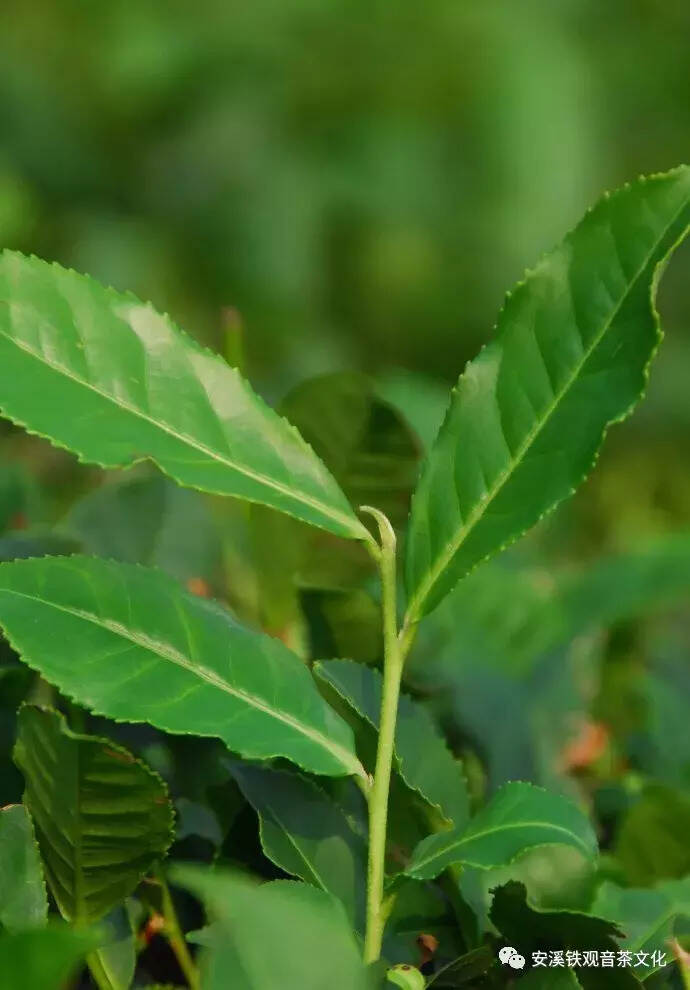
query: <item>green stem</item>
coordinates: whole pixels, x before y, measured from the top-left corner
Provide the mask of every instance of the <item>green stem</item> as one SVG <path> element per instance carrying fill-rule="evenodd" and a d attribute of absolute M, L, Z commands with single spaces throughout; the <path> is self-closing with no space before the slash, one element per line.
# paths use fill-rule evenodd
<path fill-rule="evenodd" d="M 385 861 L 388 804 L 398 704 L 403 666 L 403 657 L 398 639 L 397 626 L 397 609 L 396 540 L 394 531 L 387 517 L 378 510 L 363 506 L 360 510 L 375 517 L 381 536 L 381 553 L 378 561 L 381 575 L 384 651 L 383 688 L 376 762 L 373 783 L 368 797 L 369 817 L 369 844 L 367 878 L 367 911 L 364 956 L 365 963 L 373 963 L 379 958 L 387 912 L 384 897 Z"/>
<path fill-rule="evenodd" d="M 156 869 L 156 875 L 161 888 L 162 904 L 162 912 L 165 922 L 165 934 L 191 990 L 201 990 L 201 985 L 199 973 L 190 953 L 178 920 L 171 894 L 161 866 Z"/>

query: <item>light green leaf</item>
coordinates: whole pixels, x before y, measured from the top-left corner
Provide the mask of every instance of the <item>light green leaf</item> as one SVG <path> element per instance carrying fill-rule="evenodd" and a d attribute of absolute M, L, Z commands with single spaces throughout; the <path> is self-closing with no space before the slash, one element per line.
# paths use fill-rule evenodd
<path fill-rule="evenodd" d="M 498 321 L 497 338 L 467 367 L 453 393 L 451 403 L 413 499 L 406 558 L 409 621 L 417 621 L 439 603 L 457 581 L 487 557 L 517 538 L 575 489 L 591 469 L 608 425 L 625 417 L 643 392 L 650 362 L 662 336 L 654 301 L 660 266 L 686 234 L 690 220 L 690 168 L 682 167 L 669 173 L 641 180 L 603 198 L 556 250 L 544 257 L 508 297 Z"/>
<path fill-rule="evenodd" d="M 419 879 L 431 879 L 452 863 L 461 863 L 485 869 L 495 868 L 506 865 L 527 850 L 541 845 L 560 844 L 573 847 L 590 860 L 597 856 L 597 842 L 590 823 L 578 808 L 565 798 L 527 783 L 511 782 L 501 787 L 491 800 L 471 821 L 468 827 L 429 836 L 418 845 L 406 870 L 409 875 Z"/>
<path fill-rule="evenodd" d="M 318 990 L 337 986 L 338 990 L 369 990 L 370 984 L 357 943 L 350 929 L 343 909 L 337 900 L 310 885 L 286 881 L 258 885 L 231 873 L 180 865 L 171 871 L 174 882 L 190 890 L 204 900 L 210 912 L 218 921 L 205 931 L 212 941 L 202 967 L 204 990 L 272 990 L 278 987 Z"/>
<path fill-rule="evenodd" d="M 70 976 L 75 973 L 81 961 L 98 944 L 99 936 L 88 932 L 71 930 L 66 927 L 53 926 L 46 928 L 11 934 L 7 933 L 0 935 L 0 990 L 18 990 L 22 988 L 37 990 L 62 990 Z"/>
<path fill-rule="evenodd" d="M 332 798 L 311 781 L 298 775 L 234 761 L 230 768 L 244 795 L 259 815 L 262 848 L 267 856 L 282 869 L 335 896 L 341 901 L 353 926 L 361 932 L 365 916 L 367 852 L 364 840 L 352 827 L 346 816 Z"/>
<path fill-rule="evenodd" d="M 661 883 L 652 888 L 623 888 L 607 881 L 601 884 L 591 907 L 591 912 L 618 924 L 627 936 L 620 944 L 633 952 L 650 953 L 667 948 L 668 941 L 674 934 L 677 919 L 690 920 L 690 876 L 681 880 Z M 645 971 L 645 976 L 651 975 L 658 967 L 651 965 Z"/>
<path fill-rule="evenodd" d="M 0 809 L 0 911 L 0 927 L 13 931 L 40 926 L 47 920 L 48 904 L 41 863 L 31 820 L 24 805 L 13 805 Z"/>
<path fill-rule="evenodd" d="M 83 925 L 100 919 L 135 889 L 153 861 L 164 856 L 172 840 L 173 814 L 164 781 L 122 747 L 106 739 L 72 733 L 58 712 L 26 705 L 20 710 L 15 760 L 26 780 L 25 802 L 35 822 L 36 832 L 49 886 L 64 919 Z"/>
<path fill-rule="evenodd" d="M 370 539 L 332 477 L 295 430 L 264 403 L 234 369 L 187 337 L 170 320 L 130 294 L 118 293 L 81 274 L 6 250 L 0 257 L 0 410 L 13 421 L 75 452 L 82 460 L 110 468 L 127 466 L 148 458 L 181 484 L 266 504 L 345 538 Z"/>
<path fill-rule="evenodd" d="M 334 775 L 364 772 L 354 754 L 351 730 L 320 697 L 305 665 L 278 641 L 241 627 L 222 607 L 189 593 L 159 571 L 78 556 L 13 562 L 0 565 L 0 625 L 23 660 L 83 706 L 116 720 L 149 723 L 170 732 L 220 737 L 229 747 L 249 757 L 262 758 L 282 755 L 314 772 Z"/>
<path fill-rule="evenodd" d="M 408 786 L 419 793 L 427 803 L 433 806 L 447 822 L 463 828 L 468 818 L 468 797 L 466 783 L 461 767 L 451 754 L 428 712 L 404 694 L 400 696 L 395 739 L 395 759 L 400 775 Z M 379 671 L 363 665 L 344 660 L 320 661 L 313 666 L 315 675 L 329 685 L 363 718 L 378 730 L 381 709 L 382 679 Z"/>
<path fill-rule="evenodd" d="M 387 982 L 406 990 L 424 990 L 426 985 L 426 981 L 419 969 L 408 964 L 399 964 L 387 970 Z"/>

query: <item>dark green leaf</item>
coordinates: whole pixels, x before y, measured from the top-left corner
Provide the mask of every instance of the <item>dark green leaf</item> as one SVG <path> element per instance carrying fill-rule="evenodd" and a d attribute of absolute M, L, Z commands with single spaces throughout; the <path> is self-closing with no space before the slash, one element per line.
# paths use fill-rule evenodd
<path fill-rule="evenodd" d="M 459 957 L 435 972 L 428 982 L 429 987 L 433 986 L 437 990 L 451 990 L 464 986 L 487 973 L 496 963 L 496 956 L 491 947 L 483 945 Z"/>
<path fill-rule="evenodd" d="M 0 809 L 0 904 L 0 926 L 10 931 L 14 931 L 42 925 L 47 920 L 48 903 L 40 858 L 31 820 L 24 805 L 12 805 Z"/>
<path fill-rule="evenodd" d="M 18 990 L 22 988 L 29 990 L 63 990 L 66 982 L 89 952 L 99 943 L 99 937 L 83 931 L 74 931 L 67 928 L 54 926 L 42 929 L 11 934 L 7 933 L 0 935 L 0 990 Z"/>
<path fill-rule="evenodd" d="M 485 558 L 514 540 L 576 488 L 591 469 L 608 425 L 625 417 L 645 389 L 648 367 L 661 336 L 654 300 L 660 264 L 684 237 L 690 222 L 690 168 L 683 167 L 666 174 L 638 181 L 601 200 L 555 251 L 544 257 L 508 297 L 498 322 L 498 336 L 467 368 L 459 382 L 413 500 L 406 564 L 410 622 L 418 620 L 440 602 L 457 581 Z"/>
<path fill-rule="evenodd" d="M 15 759 L 26 780 L 25 802 L 32 815 L 50 889 L 64 918 L 80 925 L 98 920 L 132 892 L 155 860 L 164 856 L 172 839 L 173 816 L 165 785 L 158 776 L 126 750 L 106 739 L 72 733 L 59 713 L 26 705 L 20 712 Z"/>
<path fill-rule="evenodd" d="M 262 847 L 266 855 L 282 869 L 335 896 L 342 902 L 352 925 L 358 930 L 363 931 L 366 890 L 366 845 L 362 837 L 353 829 L 344 813 L 332 799 L 312 781 L 299 775 L 236 762 L 231 765 L 231 770 L 246 798 L 259 814 Z"/>
<path fill-rule="evenodd" d="M 47 531 L 11 531 L 0 538 L 0 561 L 6 561 L 56 555 L 68 555 L 81 549 L 80 543 L 68 536 Z"/>
<path fill-rule="evenodd" d="M 563 952 L 566 968 L 568 963 L 567 951 L 579 953 L 579 966 L 575 956 L 570 959 L 578 979 L 584 988 L 610 987 L 625 989 L 639 986 L 638 976 L 644 978 L 650 971 L 617 966 L 618 941 L 623 934 L 614 923 L 580 912 L 537 909 L 527 901 L 525 886 L 519 883 L 511 882 L 495 889 L 490 915 L 491 920 L 501 934 L 505 944 L 512 946 L 525 957 L 528 967 L 533 961 L 533 952 L 547 954 L 555 950 Z M 609 953 L 610 965 L 585 966 L 583 954 L 587 950 Z M 545 977 L 544 987 L 552 986 Z M 545 961 L 548 974 L 550 957 Z M 534 974 L 542 967 L 533 968 Z"/>
<path fill-rule="evenodd" d="M 262 402 L 236 370 L 183 334 L 169 319 L 129 294 L 119 294 L 76 272 L 7 251 L 0 257 L 0 362 L 3 368 L 0 408 L 7 417 L 77 453 L 82 460 L 110 468 L 127 466 L 149 457 L 173 478 L 188 486 L 263 503 L 346 538 L 368 539 L 367 531 L 357 519 L 336 483 L 296 430 Z"/>
<path fill-rule="evenodd" d="M 337 900 L 310 885 L 284 881 L 258 885 L 231 873 L 212 872 L 189 866 L 177 866 L 173 873 L 173 880 L 202 898 L 217 922 L 209 931 L 212 945 L 207 951 L 204 968 L 204 990 L 271 990 L 281 987 L 314 990 L 336 987 L 340 990 L 369 990 L 370 984 L 357 943 L 350 929 L 343 909 Z"/>
<path fill-rule="evenodd" d="M 627 879 L 633 885 L 648 885 L 667 878 L 681 878 L 690 873 L 690 800 L 683 792 L 659 785 L 648 786 L 625 816 L 621 824 L 614 843 L 614 852 L 624 871 Z"/>
<path fill-rule="evenodd" d="M 19 655 L 47 679 L 87 708 L 116 720 L 148 722 L 167 731 L 220 737 L 231 748 L 247 756 L 259 758 L 282 755 L 317 773 L 331 774 L 364 773 L 355 756 L 351 731 L 322 700 L 304 664 L 278 641 L 243 628 L 221 607 L 187 592 L 161 572 L 92 558 L 73 557 L 13 562 L 0 565 L 0 623 Z"/>
<path fill-rule="evenodd" d="M 363 375 L 352 373 L 334 373 L 320 376 L 298 385 L 284 400 L 281 409 L 331 471 L 353 505 L 374 505 L 383 510 L 395 525 L 402 525 L 407 515 L 410 497 L 416 481 L 419 447 L 409 427 L 390 405 L 375 396 L 372 383 Z"/>
<path fill-rule="evenodd" d="M 592 860 L 597 854 L 597 842 L 590 823 L 578 808 L 565 798 L 527 783 L 512 782 L 503 786 L 483 809 L 472 819 L 467 827 L 426 837 L 415 850 L 405 872 L 419 879 L 431 879 L 452 863 L 462 863 L 486 869 L 507 865 L 522 853 L 537 846 L 556 844 L 570 846 Z"/>
<path fill-rule="evenodd" d="M 459 763 L 454 759 L 427 710 L 403 694 L 399 702 L 395 741 L 395 756 L 398 769 L 406 784 L 421 795 L 425 801 L 434 807 L 447 822 L 463 828 L 468 818 L 468 799 L 466 783 Z M 382 680 L 380 672 L 364 665 L 342 660 L 317 662 L 314 667 L 315 675 L 328 684 L 362 717 L 378 730 L 381 706 Z"/>

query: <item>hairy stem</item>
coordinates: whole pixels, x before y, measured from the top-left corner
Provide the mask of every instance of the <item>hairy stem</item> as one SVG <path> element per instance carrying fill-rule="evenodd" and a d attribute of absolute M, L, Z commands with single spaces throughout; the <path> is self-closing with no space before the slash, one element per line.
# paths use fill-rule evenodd
<path fill-rule="evenodd" d="M 398 639 L 397 616 L 396 537 L 389 520 L 378 510 L 363 506 L 361 511 L 371 514 L 376 520 L 381 534 L 381 552 L 378 561 L 381 575 L 384 652 L 383 685 L 377 754 L 373 783 L 368 797 L 369 819 L 369 841 L 367 879 L 367 911 L 364 956 L 366 964 L 379 959 L 386 916 L 386 905 L 384 899 L 385 859 L 388 805 L 398 703 L 403 665 L 403 657 Z"/>
<path fill-rule="evenodd" d="M 164 933 L 184 975 L 191 990 L 201 990 L 201 985 L 199 973 L 190 953 L 178 920 L 177 915 L 169 888 L 161 866 L 156 869 L 156 876 L 161 888 L 161 899 L 162 912 L 165 923 Z"/>

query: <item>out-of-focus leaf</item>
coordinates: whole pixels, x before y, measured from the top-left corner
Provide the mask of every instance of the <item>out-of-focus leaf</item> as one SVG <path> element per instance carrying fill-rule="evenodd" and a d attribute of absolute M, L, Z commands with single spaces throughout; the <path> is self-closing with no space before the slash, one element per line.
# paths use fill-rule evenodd
<path fill-rule="evenodd" d="M 404 879 L 396 885 L 395 900 L 384 931 L 383 956 L 391 963 L 400 963 L 416 961 L 420 958 L 419 938 L 423 935 L 432 935 L 438 942 L 438 947 L 434 955 L 435 959 L 450 959 L 462 951 L 463 943 L 458 930 L 458 922 L 449 902 L 436 884 L 421 884 L 414 880 Z"/>
<path fill-rule="evenodd" d="M 333 479 L 296 430 L 262 402 L 236 370 L 180 332 L 171 320 L 129 294 L 121 294 L 75 272 L 6 250 L 0 259 L 0 356 L 4 370 L 0 392 L 0 408 L 7 417 L 77 453 L 81 459 L 111 468 L 125 467 L 148 457 L 183 485 L 266 504 L 343 537 L 360 540 L 370 538 Z"/>
<path fill-rule="evenodd" d="M 15 759 L 26 779 L 25 801 L 35 823 L 36 833 L 50 889 L 63 917 L 81 926 L 99 920 L 132 892 L 155 860 L 164 856 L 172 839 L 173 815 L 165 784 L 157 775 L 125 749 L 106 739 L 72 733 L 59 713 L 27 705 L 20 712 Z"/>
<path fill-rule="evenodd" d="M 307 884 L 285 881 L 258 885 L 230 873 L 216 872 L 180 865 L 171 873 L 175 882 L 190 890 L 202 899 L 217 922 L 202 968 L 205 990 L 226 990 L 229 985 L 238 990 L 273 990 L 277 987 L 299 987 L 305 990 L 321 990 L 325 987 L 337 986 L 339 990 L 370 990 L 371 985 L 357 944 L 351 931 L 343 908 L 335 898 Z"/>
<path fill-rule="evenodd" d="M 465 370 L 454 392 L 451 405 L 425 467 L 413 501 L 406 557 L 409 621 L 415 622 L 435 607 L 462 576 L 487 557 L 517 538 L 577 487 L 591 469 L 608 424 L 626 417 L 644 389 L 650 361 L 662 336 L 654 303 L 659 267 L 685 235 L 690 222 L 690 168 L 682 167 L 666 174 L 642 179 L 602 199 L 555 251 L 544 257 L 508 297 L 498 321 L 498 336 Z"/>
<path fill-rule="evenodd" d="M 131 988 L 136 968 L 137 952 L 136 938 L 127 909 L 124 905 L 118 905 L 103 920 L 103 927 L 107 939 L 94 951 L 102 969 L 114 988 Z"/>
<path fill-rule="evenodd" d="M 650 785 L 628 811 L 619 827 L 614 846 L 614 853 L 621 865 L 630 884 L 637 886 L 647 885 L 669 878 L 681 878 L 690 873 L 690 845 L 687 840 L 690 833 L 690 800 L 683 792 L 659 785 Z"/>
<path fill-rule="evenodd" d="M 13 805 L 0 809 L 0 891 L 0 927 L 12 931 L 41 926 L 47 919 L 48 905 L 42 867 L 31 820 L 24 805 Z"/>
<path fill-rule="evenodd" d="M 522 853 L 537 846 L 555 844 L 571 846 L 591 860 L 597 856 L 597 841 L 589 821 L 575 805 L 563 797 L 526 783 L 512 782 L 503 786 L 483 809 L 465 827 L 428 836 L 416 848 L 406 870 L 408 875 L 421 879 L 431 879 L 452 863 L 462 863 L 486 869 L 506 865 Z"/>
<path fill-rule="evenodd" d="M 20 520 L 27 524 L 32 522 L 30 508 L 35 499 L 31 484 L 20 466 L 13 463 L 8 463 L 3 461 L 0 465 L 0 535 L 7 529 L 17 528 Z"/>
<path fill-rule="evenodd" d="M 65 535 L 48 531 L 10 531 L 0 538 L 0 561 L 9 561 L 17 559 L 23 559 L 73 554 L 82 549 L 81 543 Z"/>
<path fill-rule="evenodd" d="M 0 565 L 0 624 L 23 659 L 80 704 L 116 720 L 144 721 L 171 732 L 218 736 L 231 748 L 249 757 L 285 756 L 318 774 L 364 773 L 355 756 L 351 731 L 323 701 L 305 665 L 279 642 L 241 627 L 223 608 L 187 592 L 161 572 L 95 558 L 73 557 L 14 562 Z"/>
<path fill-rule="evenodd" d="M 398 770 L 407 785 L 418 792 L 426 802 L 434 807 L 445 821 L 461 829 L 466 824 L 469 812 L 466 782 L 460 764 L 454 759 L 427 710 L 403 694 L 399 701 L 395 740 L 395 757 Z M 378 730 L 381 709 L 382 679 L 378 671 L 363 665 L 344 660 L 319 661 L 313 668 L 316 676 L 332 687 L 358 714 Z"/>
<path fill-rule="evenodd" d="M 428 988 L 432 986 L 438 990 L 453 990 L 473 981 L 487 973 L 496 963 L 496 955 L 489 945 L 480 947 L 462 955 L 445 966 L 437 970 L 427 983 Z"/>
<path fill-rule="evenodd" d="M 330 470 L 353 505 L 373 505 L 384 511 L 395 525 L 401 525 L 406 518 L 411 494 L 416 480 L 419 449 L 411 430 L 396 411 L 387 403 L 376 396 L 373 383 L 363 375 L 352 373 L 337 373 L 320 376 L 300 384 L 284 400 L 280 409 L 297 428 Z"/>
<path fill-rule="evenodd" d="M 0 934 L 0 990 L 17 990 L 21 987 L 45 990 L 62 990 L 70 976 L 75 973 L 80 963 L 99 942 L 99 936 L 85 931 L 77 931 L 62 927 L 53 926 L 38 930 Z"/>
<path fill-rule="evenodd" d="M 408 964 L 399 964 L 387 970 L 387 983 L 392 984 L 399 987 L 403 990 L 424 990 L 426 983 L 425 978 L 419 969 Z"/>
<path fill-rule="evenodd" d="M 614 921 L 624 931 L 626 936 L 621 945 L 635 953 L 642 952 L 652 953 L 659 950 L 664 951 L 668 945 L 668 941 L 674 934 L 677 920 L 682 919 L 686 924 L 690 919 L 690 876 L 680 880 L 661 883 L 652 888 L 622 888 L 608 881 L 601 884 L 591 907 L 592 914 Z M 650 965 L 645 975 L 650 975 L 660 967 Z"/>
<path fill-rule="evenodd" d="M 85 550 L 98 556 L 121 561 L 156 566 L 182 581 L 199 578 L 215 586 L 221 563 L 221 531 L 212 516 L 207 501 L 198 493 L 178 486 L 159 475 L 136 477 L 125 476 L 112 480 L 108 480 L 75 504 L 60 525 L 60 532 L 75 535 Z"/>
<path fill-rule="evenodd" d="M 234 761 L 231 770 L 246 798 L 259 814 L 261 842 L 265 854 L 282 869 L 335 896 L 341 901 L 353 927 L 362 932 L 365 912 L 367 851 L 365 841 L 352 827 L 344 813 L 332 799 L 312 781 L 298 775 Z"/>
<path fill-rule="evenodd" d="M 579 953 L 579 965 L 574 968 L 579 981 L 585 989 L 612 986 L 620 989 L 639 987 L 639 977 L 644 978 L 650 971 L 616 966 L 616 956 L 623 933 L 616 925 L 609 921 L 586 913 L 573 911 L 539 910 L 528 902 L 524 885 L 511 882 L 495 889 L 490 915 L 491 920 L 503 937 L 504 944 L 512 946 L 530 963 L 534 952 L 570 951 Z M 613 953 L 611 967 L 583 966 L 583 954 L 585 950 Z"/>

